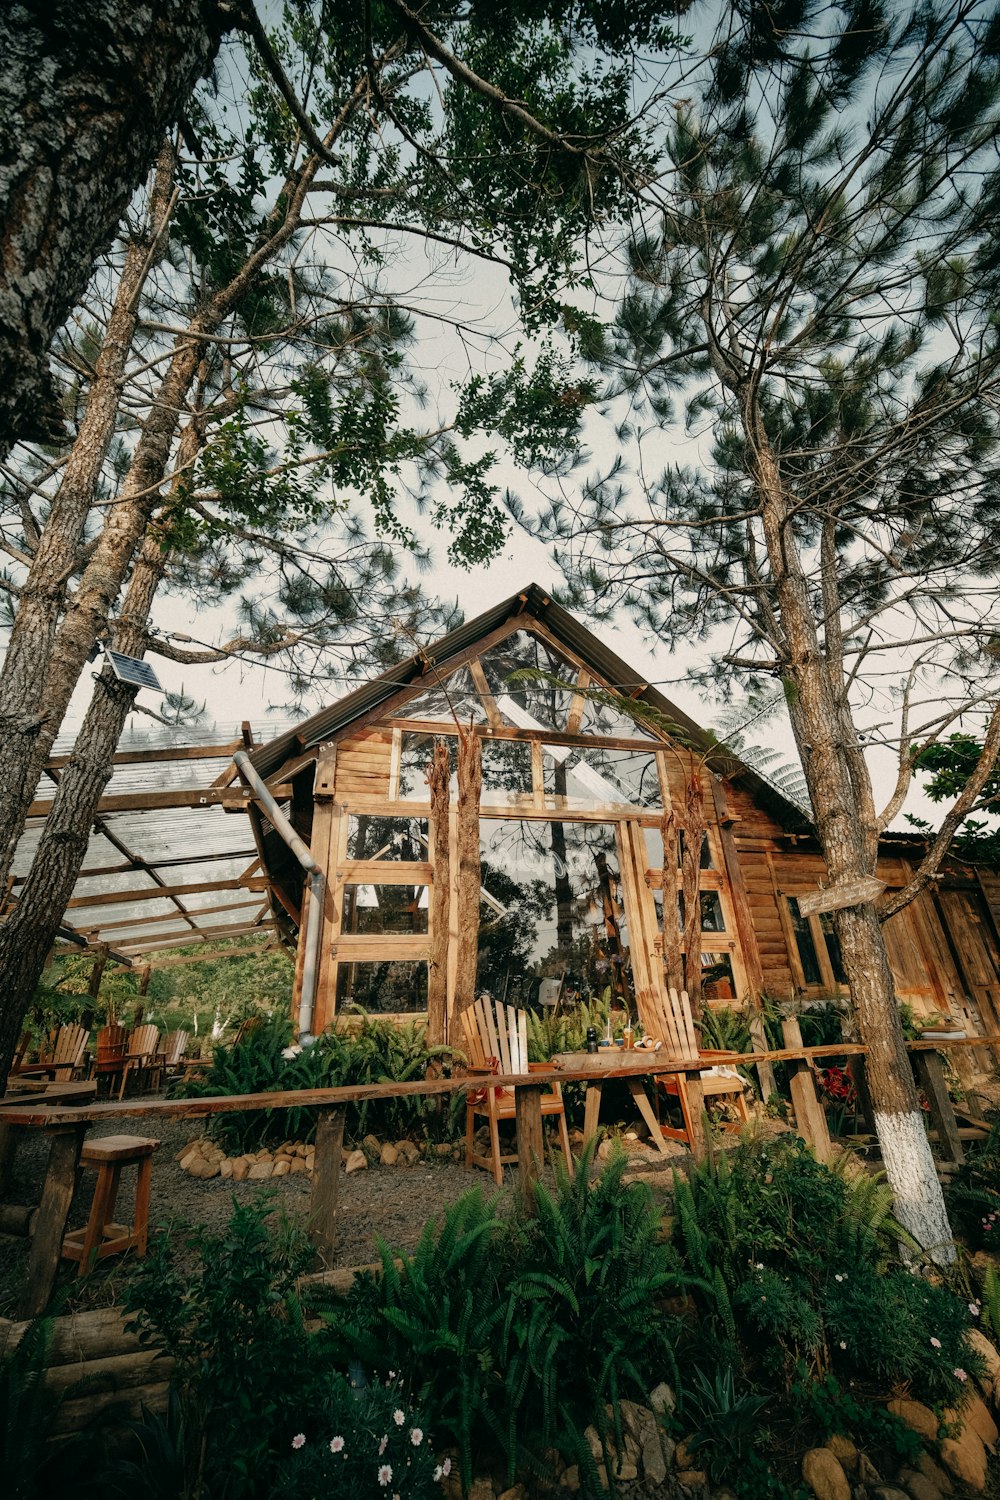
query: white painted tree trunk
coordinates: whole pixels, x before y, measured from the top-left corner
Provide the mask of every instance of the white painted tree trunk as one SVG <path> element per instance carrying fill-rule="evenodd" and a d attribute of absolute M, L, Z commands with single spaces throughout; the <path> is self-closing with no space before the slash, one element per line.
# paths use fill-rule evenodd
<path fill-rule="evenodd" d="M 949 1265 L 955 1261 L 956 1251 L 921 1113 L 888 1114 L 875 1111 L 875 1127 L 887 1176 L 893 1187 L 896 1214 L 900 1222 L 938 1265 Z"/>

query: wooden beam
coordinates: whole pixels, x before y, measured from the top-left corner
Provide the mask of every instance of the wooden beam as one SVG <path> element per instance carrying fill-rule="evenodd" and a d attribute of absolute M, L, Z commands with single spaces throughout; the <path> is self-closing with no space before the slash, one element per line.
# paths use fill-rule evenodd
<path fill-rule="evenodd" d="M 58 1269 L 66 1223 L 76 1183 L 76 1175 L 88 1123 L 85 1111 L 83 1118 L 55 1128 L 51 1142 L 45 1183 L 31 1243 L 27 1274 L 17 1306 L 17 1316 L 25 1320 L 40 1316 L 49 1304 Z"/>
<path fill-rule="evenodd" d="M 519 1087 L 515 1091 L 515 1113 L 519 1182 L 519 1194 L 523 1212 L 531 1217 L 538 1211 L 534 1185 L 540 1179 L 544 1158 L 541 1098 L 550 1085 L 546 1082 Z"/>
<path fill-rule="evenodd" d="M 790 1089 L 798 1132 L 815 1153 L 817 1160 L 828 1163 L 832 1157 L 832 1148 L 825 1114 L 818 1096 L 810 1064 L 804 1057 L 789 1059 Z M 803 1046 L 798 1019 L 790 1018 L 782 1022 L 783 1036 L 790 1049 Z"/>
<path fill-rule="evenodd" d="M 222 744 L 170 747 L 154 749 L 120 751 L 113 754 L 111 765 L 123 765 L 153 763 L 166 763 L 191 760 L 230 757 L 238 750 L 243 748 L 243 741 L 239 739 Z M 46 771 L 64 768 L 73 758 L 71 754 L 51 756 L 44 766 Z"/>
<path fill-rule="evenodd" d="M 190 955 L 182 955 L 149 964 L 145 967 L 153 971 L 196 963 L 216 962 L 229 959 L 254 958 L 272 952 L 282 952 L 289 956 L 288 950 L 280 947 L 269 939 L 266 943 L 249 948 L 225 949 Z"/>
<path fill-rule="evenodd" d="M 321 1109 L 318 1118 L 311 1190 L 309 1232 L 320 1268 L 328 1269 L 333 1266 L 338 1238 L 337 1224 L 339 1201 L 339 1190 L 345 1113 L 343 1108 Z"/>
<path fill-rule="evenodd" d="M 657 740 L 639 740 L 635 738 L 618 736 L 588 735 L 546 728 L 530 729 L 504 725 L 494 727 L 488 724 L 472 724 L 472 731 L 477 737 L 485 739 L 536 742 L 585 749 L 621 749 L 652 755 L 662 748 L 662 742 Z M 386 727 L 414 733 L 457 737 L 458 729 L 453 721 L 410 720 L 396 716 L 386 720 Z"/>
<path fill-rule="evenodd" d="M 216 926 L 209 929 L 193 929 L 187 934 L 164 934 L 162 939 L 153 939 L 145 943 L 124 943 L 121 949 L 132 958 L 149 953 L 165 952 L 178 947 L 190 946 L 197 943 L 250 934 L 263 931 L 270 931 L 274 925 L 270 919 L 258 922 L 243 924 L 231 927 Z"/>
<path fill-rule="evenodd" d="M 260 910 L 261 902 L 257 896 L 244 901 L 232 902 L 206 908 L 185 911 L 181 913 L 175 910 L 155 915 L 139 915 L 131 918 L 105 922 L 101 921 L 92 926 L 82 927 L 78 930 L 91 942 L 98 934 L 133 927 L 141 927 L 145 928 L 171 921 L 176 922 L 179 915 L 189 916 L 196 921 L 201 918 L 223 914 L 252 907 Z M 138 940 L 141 935 L 137 934 L 133 941 Z"/>
<path fill-rule="evenodd" d="M 170 886 L 152 886 L 131 890 L 97 893 L 90 896 L 73 897 L 67 904 L 67 910 L 177 897 L 227 890 L 241 890 L 245 889 L 266 891 L 269 883 L 264 876 L 248 878 L 243 877 Z"/>
<path fill-rule="evenodd" d="M 101 797 L 97 810 L 98 814 L 127 811 L 148 811 L 178 808 L 196 808 L 220 806 L 228 810 L 243 810 L 253 799 L 249 789 L 207 788 L 202 786 L 164 791 L 151 790 L 129 793 L 109 794 Z M 31 803 L 27 816 L 32 817 L 43 817 L 48 815 L 54 804 L 52 799 L 39 799 Z M 279 801 L 292 795 L 290 784 L 280 784 L 271 789 Z"/>

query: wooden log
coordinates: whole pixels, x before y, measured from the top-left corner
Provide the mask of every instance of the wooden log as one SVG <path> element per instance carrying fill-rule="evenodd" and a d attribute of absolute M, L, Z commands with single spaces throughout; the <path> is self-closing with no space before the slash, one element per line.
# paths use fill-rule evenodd
<path fill-rule="evenodd" d="M 166 1412 L 168 1403 L 168 1383 L 165 1379 L 152 1381 L 148 1384 L 124 1391 L 109 1391 L 64 1401 L 59 1407 L 52 1428 L 52 1436 L 68 1435 L 85 1429 L 102 1413 L 114 1411 L 124 1422 L 141 1418 L 143 1408 L 161 1415 Z"/>
<path fill-rule="evenodd" d="M 31 1245 L 27 1275 L 17 1306 L 18 1316 L 28 1319 L 39 1316 L 48 1304 L 54 1285 L 62 1248 L 62 1244 L 87 1124 L 85 1116 L 80 1122 L 54 1129 L 43 1193 Z"/>
<path fill-rule="evenodd" d="M 964 1162 L 965 1156 L 944 1076 L 942 1061 L 937 1051 L 923 1050 L 913 1053 L 918 1079 L 928 1099 L 931 1117 L 937 1133 L 939 1143 L 949 1159 L 959 1166 Z"/>
<path fill-rule="evenodd" d="M 548 1087 L 547 1082 L 518 1087 L 515 1091 L 515 1114 L 520 1198 L 525 1212 L 532 1216 L 536 1211 L 535 1183 L 539 1180 L 544 1159 L 541 1100 Z"/>
<path fill-rule="evenodd" d="M 344 1112 L 341 1108 L 320 1110 L 317 1127 L 315 1155 L 312 1182 L 309 1230 L 319 1264 L 327 1268 L 332 1267 L 338 1239 L 337 1221 L 342 1148 L 344 1128 Z"/>
<path fill-rule="evenodd" d="M 450 753 L 447 741 L 437 737 L 434 742 L 431 762 L 426 772 L 431 798 L 430 830 L 433 878 L 429 894 L 429 912 L 430 952 L 428 971 L 428 1013 L 427 1036 L 429 1046 L 443 1045 L 448 1037 L 447 996 L 448 979 L 450 882 L 449 819 Z"/>
<path fill-rule="evenodd" d="M 38 1206 L 14 1204 L 0 1204 L 0 1233 L 15 1236 L 26 1236 L 31 1234 L 34 1220 L 38 1211 Z"/>
<path fill-rule="evenodd" d="M 457 936 L 454 1004 L 455 1020 L 473 1002 L 476 993 L 481 899 L 480 818 L 482 779 L 481 743 L 474 733 L 460 727 L 457 752 L 457 796 L 456 857 L 458 876 Z"/>
<path fill-rule="evenodd" d="M 798 1132 L 811 1147 L 819 1161 L 828 1162 L 832 1159 L 832 1147 L 825 1115 L 818 1096 L 810 1064 L 805 1057 L 789 1058 L 790 1088 Z M 783 1037 L 789 1049 L 803 1047 L 798 1019 L 790 1018 L 782 1022 Z"/>
<path fill-rule="evenodd" d="M 93 1359 L 137 1352 L 141 1347 L 137 1335 L 124 1330 L 129 1318 L 120 1307 L 109 1307 L 67 1314 L 55 1317 L 48 1357 L 49 1367 L 66 1363 L 74 1364 Z M 28 1326 L 28 1322 L 0 1319 L 0 1353 L 16 1346 Z"/>
<path fill-rule="evenodd" d="M 683 1098 L 685 1122 L 692 1156 L 697 1164 L 703 1162 L 707 1153 L 705 1118 L 704 1088 L 699 1069 L 685 1072 L 683 1088 L 684 1092 Z"/>
<path fill-rule="evenodd" d="M 50 1366 L 46 1375 L 46 1386 L 53 1391 L 76 1398 L 119 1390 L 130 1390 L 169 1379 L 174 1367 L 174 1359 L 159 1349 L 140 1348 L 137 1342 L 134 1351 Z"/>

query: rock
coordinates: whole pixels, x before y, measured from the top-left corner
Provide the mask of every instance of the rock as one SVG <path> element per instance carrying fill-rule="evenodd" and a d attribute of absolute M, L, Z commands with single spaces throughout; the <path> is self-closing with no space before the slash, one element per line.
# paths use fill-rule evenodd
<path fill-rule="evenodd" d="M 629 1482 L 638 1478 L 638 1466 L 634 1463 L 630 1462 L 626 1459 L 615 1472 L 617 1478 L 622 1482 Z"/>
<path fill-rule="evenodd" d="M 985 1489 L 987 1474 L 987 1459 L 986 1448 L 978 1434 L 969 1427 L 964 1427 L 957 1438 L 947 1438 L 940 1444 L 940 1455 L 942 1463 L 957 1480 L 971 1489 L 980 1492 Z"/>
<path fill-rule="evenodd" d="M 857 1473 L 860 1483 L 869 1487 L 874 1487 L 882 1485 L 882 1476 L 868 1457 L 863 1453 L 859 1455 Z"/>
<path fill-rule="evenodd" d="M 450 1143 L 445 1142 L 436 1144 L 433 1148 L 434 1154 L 441 1158 L 449 1158 L 452 1154 L 453 1147 Z M 499 1499 L 503 1500 L 503 1496 Z"/>
<path fill-rule="evenodd" d="M 566 1468 L 560 1477 L 558 1482 L 560 1488 L 564 1488 L 573 1493 L 578 1492 L 580 1488 L 579 1469 L 576 1464 Z"/>
<path fill-rule="evenodd" d="M 818 1500 L 851 1500 L 851 1488 L 841 1464 L 828 1447 L 810 1449 L 803 1455 L 802 1470 L 803 1479 Z"/>
<path fill-rule="evenodd" d="M 224 1158 L 219 1164 L 219 1174 L 222 1178 L 227 1179 L 232 1178 L 233 1172 L 233 1162 L 228 1158 Z"/>
<path fill-rule="evenodd" d="M 727 1488 L 721 1488 L 714 1491 L 712 1496 L 712 1500 L 738 1500 L 735 1492 Z"/>
<path fill-rule="evenodd" d="M 380 1154 L 381 1148 L 381 1143 L 378 1138 L 373 1134 L 369 1133 L 363 1139 L 361 1144 L 364 1149 L 377 1158 Z"/>
<path fill-rule="evenodd" d="M 847 1473 L 853 1473 L 858 1465 L 858 1450 L 855 1444 L 848 1438 L 841 1434 L 833 1434 L 827 1441 L 825 1445 L 834 1455 Z"/>
<path fill-rule="evenodd" d="M 387 1142 L 382 1145 L 379 1158 L 381 1166 L 390 1167 L 395 1166 L 399 1158 L 399 1153 L 394 1145 Z"/>
<path fill-rule="evenodd" d="M 664 1428 L 660 1428 L 659 1433 L 660 1446 L 664 1462 L 668 1471 L 673 1467 L 676 1451 L 676 1441 Z"/>
<path fill-rule="evenodd" d="M 497 1500 L 526 1500 L 526 1490 L 524 1484 L 518 1483 L 510 1488 L 503 1491 L 498 1495 Z"/>
<path fill-rule="evenodd" d="M 684 1488 L 692 1490 L 702 1488 L 707 1484 L 707 1472 L 695 1469 L 683 1469 L 676 1473 L 676 1482 Z"/>
<path fill-rule="evenodd" d="M 980 1382 L 985 1394 L 992 1396 L 995 1402 L 1000 1392 L 1000 1353 L 979 1328 L 972 1328 L 966 1334 L 966 1341 L 975 1353 L 981 1356 L 986 1366 L 986 1370 Z"/>
<path fill-rule="evenodd" d="M 272 1176 L 276 1178 L 288 1175 L 290 1170 L 290 1163 L 288 1157 L 279 1157 L 273 1162 Z"/>
<path fill-rule="evenodd" d="M 314 1168 L 314 1157 L 307 1157 L 304 1164 L 306 1173 L 311 1173 Z M 346 1167 L 346 1160 L 344 1164 Z"/>
<path fill-rule="evenodd" d="M 347 1174 L 360 1170 L 365 1170 L 368 1166 L 368 1161 L 364 1151 L 360 1150 L 354 1150 L 348 1157 L 344 1165 L 344 1169 Z"/>
<path fill-rule="evenodd" d="M 273 1163 L 269 1161 L 261 1161 L 257 1160 L 250 1168 L 247 1175 L 248 1180 L 265 1180 L 271 1178 L 273 1171 Z"/>
<path fill-rule="evenodd" d="M 440 1482 L 441 1489 L 444 1500 L 463 1500 L 461 1481 L 454 1463 L 452 1469 L 448 1476 L 443 1476 Z"/>
<path fill-rule="evenodd" d="M 303 1158 L 296 1156 L 290 1161 L 290 1174 L 304 1174 L 306 1171 L 306 1164 Z"/>
<path fill-rule="evenodd" d="M 953 1488 L 951 1480 L 944 1468 L 933 1458 L 928 1453 L 922 1452 L 917 1464 L 920 1474 L 931 1481 L 942 1494 L 950 1494 Z"/>
<path fill-rule="evenodd" d="M 898 1479 L 900 1484 L 912 1500 L 942 1500 L 942 1492 L 933 1481 L 917 1471 L 904 1469 L 899 1472 Z"/>
<path fill-rule="evenodd" d="M 247 1177 L 249 1170 L 249 1165 L 243 1157 L 233 1159 L 232 1168 L 232 1178 L 236 1181 L 242 1181 Z"/>
<path fill-rule="evenodd" d="M 936 1441 L 940 1424 L 938 1418 L 931 1409 L 922 1403 L 908 1398 L 896 1398 L 888 1403 L 888 1411 L 900 1419 L 909 1428 L 927 1441 Z"/>
<path fill-rule="evenodd" d="M 600 1463 L 603 1459 L 604 1454 L 599 1433 L 592 1424 L 586 1428 L 584 1436 L 595 1462 Z"/>
<path fill-rule="evenodd" d="M 665 1382 L 661 1382 L 650 1392 L 648 1400 L 650 1409 L 657 1415 L 670 1414 L 674 1412 L 676 1404 L 676 1397 L 671 1387 Z"/>
<path fill-rule="evenodd" d="M 640 1462 L 643 1475 L 647 1482 L 654 1485 L 660 1485 L 665 1482 L 668 1466 L 655 1425 L 648 1436 L 642 1443 L 640 1454 Z"/>
<path fill-rule="evenodd" d="M 491 1479 L 484 1477 L 480 1477 L 473 1480 L 468 1492 L 468 1500 L 494 1500 L 494 1489 Z"/>
<path fill-rule="evenodd" d="M 399 1158 L 408 1165 L 413 1165 L 420 1159 L 421 1155 L 420 1147 L 410 1139 L 401 1139 L 394 1144 Z"/>
<path fill-rule="evenodd" d="M 907 1492 L 890 1485 L 880 1485 L 873 1488 L 873 1494 L 876 1500 L 907 1500 Z"/>
<path fill-rule="evenodd" d="M 959 1410 L 949 1409 L 944 1412 L 944 1421 L 962 1427 L 970 1427 L 980 1438 L 990 1452 L 995 1451 L 999 1435 L 997 1425 L 981 1397 L 971 1391 Z"/>
<path fill-rule="evenodd" d="M 597 1146 L 596 1157 L 598 1161 L 606 1161 L 610 1154 L 615 1143 L 611 1138 L 606 1138 Z"/>

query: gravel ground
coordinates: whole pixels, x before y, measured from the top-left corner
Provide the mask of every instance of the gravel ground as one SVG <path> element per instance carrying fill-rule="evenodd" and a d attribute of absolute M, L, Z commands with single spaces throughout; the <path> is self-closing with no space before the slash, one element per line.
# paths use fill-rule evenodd
<path fill-rule="evenodd" d="M 474 1186 L 492 1192 L 492 1180 L 484 1170 L 467 1171 L 462 1163 L 431 1156 L 410 1167 L 373 1167 L 341 1176 L 339 1266 L 348 1267 L 369 1263 L 377 1258 L 376 1235 L 396 1249 L 413 1249 L 426 1222 Z M 175 1155 L 200 1133 L 200 1122 L 135 1116 L 122 1123 L 122 1133 L 153 1136 L 161 1142 L 152 1162 L 151 1225 L 186 1219 L 221 1231 L 232 1212 L 233 1202 L 252 1202 L 259 1194 L 261 1184 L 220 1179 L 199 1180 L 182 1171 Z M 57 1284 L 68 1300 L 67 1309 L 108 1305 L 121 1299 L 132 1257 L 105 1258 L 86 1278 L 76 1280 L 76 1264 L 63 1262 Z M 40 1131 L 20 1132 L 12 1186 L 6 1201 L 21 1203 L 38 1202 L 45 1170 L 47 1147 Z M 11 1317 L 27 1264 L 28 1240 L 0 1234 L 0 1316 Z M 269 1184 L 276 1205 L 302 1221 L 308 1213 L 310 1178 L 300 1175 L 282 1177 Z M 635 1171 L 652 1184 L 657 1197 L 666 1200 L 670 1185 L 669 1165 L 651 1149 L 629 1142 L 636 1154 Z M 69 1217 L 70 1230 L 86 1224 L 97 1173 L 89 1170 L 81 1172 Z M 131 1222 L 136 1171 L 125 1170 L 115 1216 L 118 1222 Z M 503 1199 L 512 1203 L 516 1173 L 507 1169 Z M 112 1126 L 99 1121 L 93 1134 L 112 1134 Z"/>

